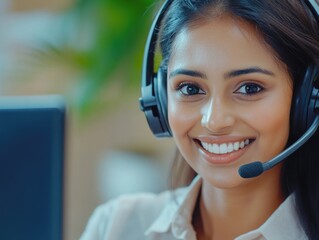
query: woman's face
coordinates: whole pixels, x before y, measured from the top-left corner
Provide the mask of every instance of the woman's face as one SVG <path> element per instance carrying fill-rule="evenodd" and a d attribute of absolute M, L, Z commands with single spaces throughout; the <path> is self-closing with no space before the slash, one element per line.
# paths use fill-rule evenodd
<path fill-rule="evenodd" d="M 289 119 L 292 94 L 292 84 L 291 79 L 284 65 L 279 62 L 270 48 L 265 45 L 261 36 L 252 26 L 244 22 L 239 22 L 227 16 L 211 20 L 195 27 L 185 28 L 177 35 L 168 68 L 168 116 L 171 129 L 178 148 L 188 163 L 206 180 L 213 185 L 222 188 L 230 188 L 238 186 L 247 182 L 238 175 L 238 169 L 241 165 L 256 161 L 266 162 L 283 150 L 287 142 L 289 131 Z M 279 175 L 278 166 L 277 171 L 271 170 L 260 176 L 264 177 L 273 177 Z"/>

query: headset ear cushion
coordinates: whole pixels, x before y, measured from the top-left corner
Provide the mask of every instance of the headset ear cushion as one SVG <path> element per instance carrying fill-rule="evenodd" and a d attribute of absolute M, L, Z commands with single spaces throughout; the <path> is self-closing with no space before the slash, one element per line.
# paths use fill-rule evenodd
<path fill-rule="evenodd" d="M 157 101 L 158 110 L 161 124 L 165 132 L 163 134 L 166 136 L 172 136 L 168 120 L 167 107 L 167 72 L 163 69 L 165 68 L 160 67 L 158 70 L 156 79 L 154 80 L 155 88 L 155 94 Z"/>
<path fill-rule="evenodd" d="M 318 69 L 314 66 L 309 66 L 307 69 L 302 82 L 299 87 L 298 85 L 295 90 L 291 110 L 292 114 L 291 115 L 291 129 L 290 131 L 292 135 L 294 140 L 300 137 L 310 127 L 314 120 L 317 113 L 316 113 L 318 94 L 318 88 L 316 88 L 318 81 Z"/>
<path fill-rule="evenodd" d="M 167 104 L 166 81 L 166 75 L 162 73 L 162 69 L 159 69 L 159 73 L 157 75 L 155 72 L 150 80 L 148 85 L 143 85 L 141 89 L 142 95 L 139 99 L 141 109 L 144 113 L 147 121 L 151 130 L 156 137 L 171 137 L 171 132 L 168 124 L 167 115 Z"/>

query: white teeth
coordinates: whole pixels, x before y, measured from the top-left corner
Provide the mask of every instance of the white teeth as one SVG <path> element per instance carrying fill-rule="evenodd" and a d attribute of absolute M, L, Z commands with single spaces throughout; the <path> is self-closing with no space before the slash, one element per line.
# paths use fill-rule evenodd
<path fill-rule="evenodd" d="M 217 144 L 213 144 L 213 147 L 211 152 L 213 152 L 219 154 L 220 152 L 220 150 L 218 149 L 220 149 L 218 145 Z"/>
<path fill-rule="evenodd" d="M 224 154 L 227 153 L 227 144 L 222 144 L 219 146 L 220 150 L 220 154 Z"/>
<path fill-rule="evenodd" d="M 249 144 L 250 143 L 249 139 L 247 139 L 244 141 L 231 143 L 215 144 L 210 144 L 205 142 L 201 142 L 203 148 L 209 152 L 216 154 L 224 154 L 233 152 L 243 148 Z"/>
<path fill-rule="evenodd" d="M 233 152 L 234 151 L 234 147 L 232 143 L 229 143 L 228 145 L 227 152 Z"/>
<path fill-rule="evenodd" d="M 236 142 L 232 145 L 234 145 L 234 149 L 236 152 L 239 148 L 239 144 L 240 146 L 239 142 Z"/>

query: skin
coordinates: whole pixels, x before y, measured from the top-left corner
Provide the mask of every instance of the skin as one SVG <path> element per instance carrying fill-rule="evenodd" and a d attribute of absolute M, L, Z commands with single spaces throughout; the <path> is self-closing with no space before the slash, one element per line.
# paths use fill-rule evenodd
<path fill-rule="evenodd" d="M 197 173 L 202 176 L 203 182 L 201 192 L 193 214 L 193 223 L 198 239 L 233 239 L 237 236 L 259 227 L 268 218 L 284 199 L 280 187 L 280 164 L 258 177 L 250 179 L 244 179 L 239 176 L 237 171 L 241 165 L 256 161 L 266 162 L 285 149 L 289 132 L 289 119 L 292 95 L 292 82 L 284 64 L 278 61 L 274 52 L 264 42 L 261 36 L 254 27 L 245 22 L 236 20 L 228 16 L 221 16 L 181 30 L 174 42 L 174 47 L 168 67 L 168 118 L 176 144 L 184 158 Z M 220 144 L 245 140 L 249 138 L 251 143 L 238 152 L 230 154 L 212 154 L 203 149 L 201 141 Z"/>

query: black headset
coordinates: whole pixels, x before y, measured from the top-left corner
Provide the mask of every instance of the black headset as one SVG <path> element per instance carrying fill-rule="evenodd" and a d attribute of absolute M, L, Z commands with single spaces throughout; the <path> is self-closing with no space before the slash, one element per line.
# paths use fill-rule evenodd
<path fill-rule="evenodd" d="M 145 48 L 142 73 L 142 81 L 140 103 L 140 109 L 144 112 L 150 128 L 156 137 L 168 137 L 172 136 L 171 130 L 168 122 L 167 111 L 167 76 L 160 66 L 157 72 L 154 71 L 154 63 L 155 53 L 158 37 L 161 22 L 170 5 L 173 0 L 165 1 L 154 20 L 149 33 Z M 291 123 L 291 133 L 293 133 L 293 139 L 300 137 L 311 125 L 318 114 L 319 104 L 319 90 L 318 67 L 314 65 L 308 67 L 300 87 L 297 89 L 292 102 Z M 305 3 L 318 23 L 319 23 L 319 6 L 316 0 L 305 0 Z"/>

